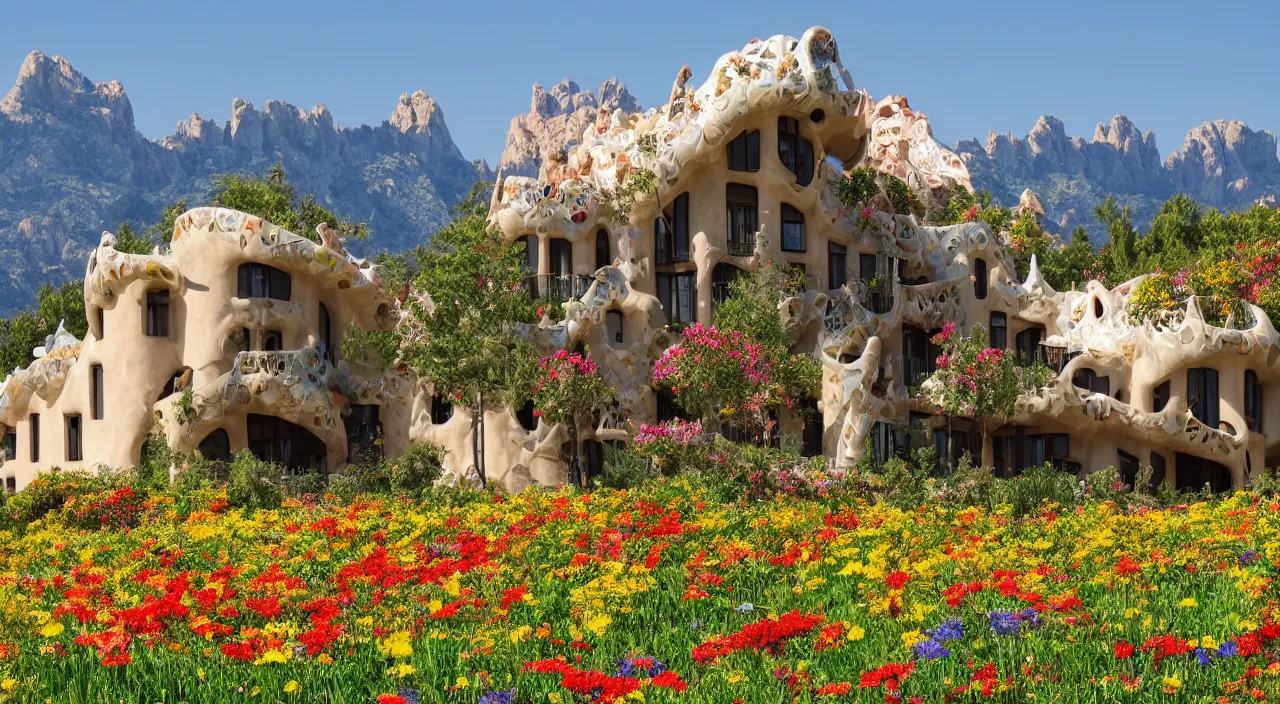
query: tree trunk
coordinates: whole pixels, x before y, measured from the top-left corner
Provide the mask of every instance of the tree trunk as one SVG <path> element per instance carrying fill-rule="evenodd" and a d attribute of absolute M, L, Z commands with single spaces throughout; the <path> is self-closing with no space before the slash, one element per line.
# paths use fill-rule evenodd
<path fill-rule="evenodd" d="M 952 460 L 953 436 L 952 417 L 947 415 L 947 436 L 946 440 L 945 469 L 948 474 L 953 467 Z"/>
<path fill-rule="evenodd" d="M 482 488 L 487 488 L 484 446 L 484 407 L 483 392 L 477 392 L 476 399 L 476 407 L 473 413 L 472 425 L 473 435 L 473 454 L 475 466 Z"/>
<path fill-rule="evenodd" d="M 578 433 L 576 419 L 569 422 L 569 432 L 571 447 L 571 462 L 570 466 L 571 474 L 571 480 L 579 485 L 580 488 L 586 489 L 587 485 L 586 473 L 583 471 L 579 462 L 578 449 Z"/>

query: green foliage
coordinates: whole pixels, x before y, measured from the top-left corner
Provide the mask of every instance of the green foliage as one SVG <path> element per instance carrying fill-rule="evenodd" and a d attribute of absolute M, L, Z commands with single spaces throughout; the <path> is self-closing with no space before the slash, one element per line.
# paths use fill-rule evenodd
<path fill-rule="evenodd" d="M 918 197 L 903 180 L 894 176 L 883 176 L 884 191 L 896 214 L 918 214 L 921 208 Z"/>
<path fill-rule="evenodd" d="M 651 462 L 648 458 L 630 447 L 616 447 L 606 443 L 603 472 L 599 479 L 600 486 L 610 489 L 631 489 L 639 486 L 652 477 Z"/>
<path fill-rule="evenodd" d="M 167 244 L 171 242 L 177 218 L 191 208 L 185 199 L 180 199 L 164 208 L 159 221 L 147 229 L 147 236 L 156 241 Z"/>
<path fill-rule="evenodd" d="M 575 435 L 579 426 L 605 407 L 616 391 L 599 373 L 598 365 L 588 357 L 560 349 L 554 354 L 539 361 L 537 370 L 533 372 L 534 380 L 531 396 L 538 416 L 550 424 L 567 424 Z"/>
<path fill-rule="evenodd" d="M 1008 506 L 1013 516 L 1020 517 L 1039 511 L 1045 503 L 1068 506 L 1077 504 L 1077 479 L 1074 475 L 1058 471 L 1047 463 L 1039 467 L 1029 468 L 1016 478 L 998 481 L 994 486 L 990 501 L 993 507 Z"/>
<path fill-rule="evenodd" d="M 349 217 L 340 217 L 325 207 L 311 194 L 299 195 L 293 185 L 289 183 L 282 165 L 278 163 L 271 167 L 265 178 L 235 174 L 215 175 L 211 198 L 215 205 L 253 214 L 303 237 L 319 242 L 315 227 L 324 222 L 341 236 L 359 240 L 368 236 L 368 227 L 362 223 L 353 222 Z"/>
<path fill-rule="evenodd" d="M 139 463 L 136 471 L 138 486 L 156 490 L 164 490 L 170 486 L 170 468 L 176 464 L 181 464 L 181 456 L 171 450 L 164 435 L 158 426 L 154 426 L 149 433 L 141 449 Z"/>
<path fill-rule="evenodd" d="M 235 454 L 229 469 L 229 482 L 226 489 L 228 504 L 233 507 L 245 509 L 249 511 L 279 508 L 283 499 L 283 492 L 279 481 L 284 472 L 282 466 L 258 460 L 248 449 Z"/>
<path fill-rule="evenodd" d="M 527 394 L 527 388 L 519 389 L 520 370 L 536 353 L 519 330 L 520 326 L 537 323 L 534 303 L 520 285 L 525 274 L 523 256 L 487 227 L 484 205 L 474 198 L 463 202 L 453 223 L 435 235 L 419 255 L 418 273 L 413 280 L 407 306 L 410 314 L 400 326 L 401 358 L 424 380 L 433 384 L 437 390 L 475 407 L 480 393 L 490 397 Z M 433 310 L 418 302 L 418 293 L 427 293 L 434 304 Z"/>
<path fill-rule="evenodd" d="M 117 241 L 115 248 L 118 252 L 145 255 L 151 254 L 157 244 L 149 231 L 145 234 L 139 234 L 127 223 L 121 223 L 115 234 Z"/>
<path fill-rule="evenodd" d="M 866 168 L 856 168 L 845 173 L 836 186 L 837 197 L 845 207 L 857 210 L 867 206 L 872 198 L 880 192 L 876 171 Z"/>
<path fill-rule="evenodd" d="M 444 450 L 438 446 L 427 443 L 413 444 L 403 456 L 391 461 L 389 486 L 392 493 L 420 500 L 430 491 L 443 472 Z"/>
<path fill-rule="evenodd" d="M 631 172 L 615 190 L 609 204 L 615 220 L 622 223 L 626 223 L 637 199 L 642 195 L 651 195 L 656 193 L 656 175 L 649 169 L 636 169 Z"/>
<path fill-rule="evenodd" d="M 108 483 L 101 478 L 85 472 L 64 472 L 54 467 L 52 471 L 42 474 L 4 504 L 3 527 L 14 532 L 23 532 L 29 524 L 42 519 L 52 512 L 59 510 L 73 497 L 89 495 L 109 488 Z"/>
<path fill-rule="evenodd" d="M 373 366 L 385 368 L 394 366 L 399 354 L 400 341 L 395 331 L 367 330 L 361 327 L 353 320 L 344 331 L 341 344 L 341 353 L 343 359 L 369 364 Z M 410 281 L 417 275 L 419 258 L 423 249 L 421 245 L 414 249 L 394 254 L 383 252 L 373 259 L 383 280 L 385 290 L 392 296 L 406 295 Z"/>
<path fill-rule="evenodd" d="M 81 339 L 86 335 L 87 327 L 82 285 L 82 281 L 71 281 L 56 288 L 47 283 L 39 289 L 35 306 L 8 319 L 0 319 L 0 377 L 17 367 L 25 368 L 32 362 L 32 349 L 45 344 L 46 338 L 55 332 L 60 321 L 64 321 L 67 331 Z"/>
<path fill-rule="evenodd" d="M 1039 260 L 1042 273 L 1047 281 L 1055 290 L 1064 291 L 1076 287 L 1082 286 L 1085 281 L 1096 278 L 1098 269 L 1096 262 L 1097 257 L 1087 232 L 1083 227 L 1077 227 L 1072 233 L 1069 243 L 1061 248 L 1051 248 Z"/>

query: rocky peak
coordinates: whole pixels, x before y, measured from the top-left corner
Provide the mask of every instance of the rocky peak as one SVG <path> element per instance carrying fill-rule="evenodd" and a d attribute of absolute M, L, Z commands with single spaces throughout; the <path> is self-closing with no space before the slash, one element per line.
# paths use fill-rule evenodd
<path fill-rule="evenodd" d="M 1235 198 L 1257 199 L 1280 190 L 1280 159 L 1277 155 L 1277 141 L 1275 133 L 1266 130 L 1254 131 L 1239 120 L 1216 120 L 1203 123 L 1189 131 L 1180 150 L 1169 155 L 1164 165 L 1171 173 L 1176 186 L 1196 198 L 1212 203 Z"/>
<path fill-rule="evenodd" d="M 620 109 L 630 113 L 643 111 L 640 104 L 616 78 L 607 79 L 596 92 L 582 89 L 574 82 L 566 78 L 547 90 L 539 83 L 534 83 L 529 113 L 512 119 L 499 169 L 505 175 L 536 176 L 544 156 L 562 151 L 580 140 L 588 126 L 595 124 L 598 110 L 603 108 L 611 112 Z"/>
<path fill-rule="evenodd" d="M 28 121 L 38 114 L 61 114 L 69 110 L 92 115 L 112 132 L 133 132 L 134 119 L 131 105 L 120 81 L 95 84 L 77 70 L 64 58 L 57 55 L 50 57 L 39 51 L 29 53 L 20 68 L 14 85 L 0 102 L 0 112 L 20 121 Z"/>
<path fill-rule="evenodd" d="M 436 130 L 444 130 L 444 136 L 448 135 L 442 112 L 433 98 L 423 91 L 419 90 L 412 93 L 402 93 L 396 106 L 388 120 L 389 124 L 402 133 L 431 133 Z"/>

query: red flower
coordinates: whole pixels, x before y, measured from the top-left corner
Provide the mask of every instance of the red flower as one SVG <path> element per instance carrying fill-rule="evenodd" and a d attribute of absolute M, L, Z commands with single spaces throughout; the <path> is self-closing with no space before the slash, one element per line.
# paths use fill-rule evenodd
<path fill-rule="evenodd" d="M 1119 659 L 1129 659 L 1134 653 L 1135 647 L 1131 644 L 1125 641 L 1121 641 L 1114 644 L 1114 656 Z"/>
<path fill-rule="evenodd" d="M 695 661 L 701 664 L 707 664 L 734 652 L 751 649 L 767 652 L 774 655 L 780 654 L 788 639 L 809 633 L 823 622 L 823 616 L 809 615 L 802 616 L 797 609 L 780 616 L 777 620 L 767 618 L 745 626 L 737 633 L 713 637 L 694 648 L 692 654 Z"/>
<path fill-rule="evenodd" d="M 380 704 L 407 704 L 407 700 L 405 698 L 398 695 L 390 694 L 381 694 L 375 700 Z"/>
<path fill-rule="evenodd" d="M 896 571 L 887 575 L 885 579 L 887 585 L 892 589 L 900 590 L 900 589 L 904 588 L 910 577 L 905 571 Z"/>

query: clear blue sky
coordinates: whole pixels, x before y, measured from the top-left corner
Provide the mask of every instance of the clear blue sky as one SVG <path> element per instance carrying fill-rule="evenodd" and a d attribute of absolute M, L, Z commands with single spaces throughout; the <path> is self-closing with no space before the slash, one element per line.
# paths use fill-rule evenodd
<path fill-rule="evenodd" d="M 176 122 L 194 111 L 221 122 L 229 118 L 232 98 L 244 97 L 259 107 L 273 97 L 307 108 L 323 101 L 342 125 L 376 124 L 387 118 L 400 92 L 424 89 L 441 104 L 451 133 L 467 158 L 487 157 L 495 166 L 510 118 L 528 110 L 531 84 L 552 85 L 566 75 L 591 90 L 615 75 L 649 108 L 662 102 L 680 65 L 688 62 L 700 84 L 718 56 L 758 36 L 801 33 L 816 23 L 832 29 L 853 80 L 876 98 L 901 93 L 930 117 L 938 138 L 948 144 L 995 130 L 1024 134 L 1042 113 L 1063 119 L 1069 134 L 1092 137 L 1095 124 L 1123 111 L 1143 130 L 1155 130 L 1162 155 L 1180 146 L 1186 130 L 1207 119 L 1240 118 L 1255 128 L 1280 129 L 1280 3 L 1275 0 L 1192 2 L 1184 0 L 962 1 L 771 0 L 557 3 L 498 0 L 447 2 L 246 2 L 119 3 L 66 1 L 53 4 L 26 2 L 0 8 L 7 28 L 0 49 L 0 76 L 5 90 L 29 50 L 63 55 L 93 81 L 121 80 L 131 98 L 140 131 L 152 139 L 171 133 Z"/>

